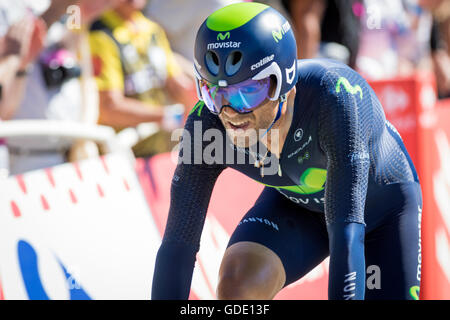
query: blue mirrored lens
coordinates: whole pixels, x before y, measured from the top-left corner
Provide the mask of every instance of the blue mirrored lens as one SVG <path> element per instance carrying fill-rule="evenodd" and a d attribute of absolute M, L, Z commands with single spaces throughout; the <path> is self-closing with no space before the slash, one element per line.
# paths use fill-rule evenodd
<path fill-rule="evenodd" d="M 211 90 L 210 89 L 206 84 L 202 84 L 200 90 L 201 88 L 201 93 L 203 100 L 210 111 L 214 113 L 219 113 L 221 109 L 217 109 L 214 101 L 213 96 L 215 96 L 218 88 L 216 87 L 215 89 Z"/>
<path fill-rule="evenodd" d="M 238 112 L 242 113 L 251 111 L 260 105 L 265 99 L 269 98 L 270 78 L 259 80 L 247 80 L 243 82 L 225 87 L 218 87 L 217 85 L 213 85 L 202 83 L 201 88 L 202 96 L 208 108 L 215 113 L 219 113 L 223 106 L 230 106 Z"/>

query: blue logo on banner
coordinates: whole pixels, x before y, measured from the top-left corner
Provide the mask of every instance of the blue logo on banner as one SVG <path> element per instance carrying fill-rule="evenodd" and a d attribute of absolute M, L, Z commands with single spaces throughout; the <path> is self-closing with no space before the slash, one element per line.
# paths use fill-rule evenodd
<path fill-rule="evenodd" d="M 29 299 L 34 300 L 50 300 L 42 284 L 39 273 L 38 266 L 38 257 L 33 247 L 27 242 L 23 240 L 18 240 L 18 256 L 21 273 Z M 79 286 L 75 286 L 69 285 L 70 300 L 91 300 L 88 294 Z M 68 283 L 76 282 L 72 275 L 68 272 L 64 265 L 58 260 L 58 262 L 64 273 Z"/>

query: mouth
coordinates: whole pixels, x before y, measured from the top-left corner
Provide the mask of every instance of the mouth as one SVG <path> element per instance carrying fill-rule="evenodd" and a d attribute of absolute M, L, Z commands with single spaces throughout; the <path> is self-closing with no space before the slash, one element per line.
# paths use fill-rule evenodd
<path fill-rule="evenodd" d="M 236 130 L 245 130 L 249 127 L 250 123 L 249 121 L 241 122 L 237 122 L 231 123 L 233 122 L 228 121 L 229 126 L 233 129 Z"/>

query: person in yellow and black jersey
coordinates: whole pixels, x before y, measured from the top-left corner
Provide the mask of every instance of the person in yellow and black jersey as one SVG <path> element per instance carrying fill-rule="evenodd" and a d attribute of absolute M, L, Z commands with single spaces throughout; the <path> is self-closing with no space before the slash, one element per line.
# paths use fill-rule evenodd
<path fill-rule="evenodd" d="M 196 99 L 194 82 L 179 66 L 163 30 L 160 26 L 146 18 L 140 11 L 146 4 L 146 0 L 116 0 L 113 9 L 103 14 L 97 21 L 92 24 L 90 34 L 90 46 L 93 59 L 94 71 L 99 91 L 100 101 L 100 123 L 114 127 L 118 130 L 128 127 L 132 127 L 144 122 L 158 122 L 164 129 L 157 134 L 141 141 L 133 148 L 136 156 L 146 156 L 161 152 L 169 151 L 172 146 L 170 139 L 170 126 L 165 125 L 174 114 L 174 103 L 180 103 L 184 105 L 193 105 Z"/>

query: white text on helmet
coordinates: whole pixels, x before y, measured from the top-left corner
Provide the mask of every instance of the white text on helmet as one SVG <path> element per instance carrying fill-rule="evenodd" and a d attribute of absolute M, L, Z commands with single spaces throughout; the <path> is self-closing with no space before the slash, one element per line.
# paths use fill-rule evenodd
<path fill-rule="evenodd" d="M 206 46 L 208 50 L 222 48 L 239 48 L 241 43 L 242 42 L 227 41 L 229 42 L 222 42 L 210 43 Z"/>
<path fill-rule="evenodd" d="M 255 64 L 254 63 L 251 67 L 251 70 L 254 70 L 266 64 L 274 59 L 274 54 L 273 54 L 270 56 L 265 57 Z"/>

